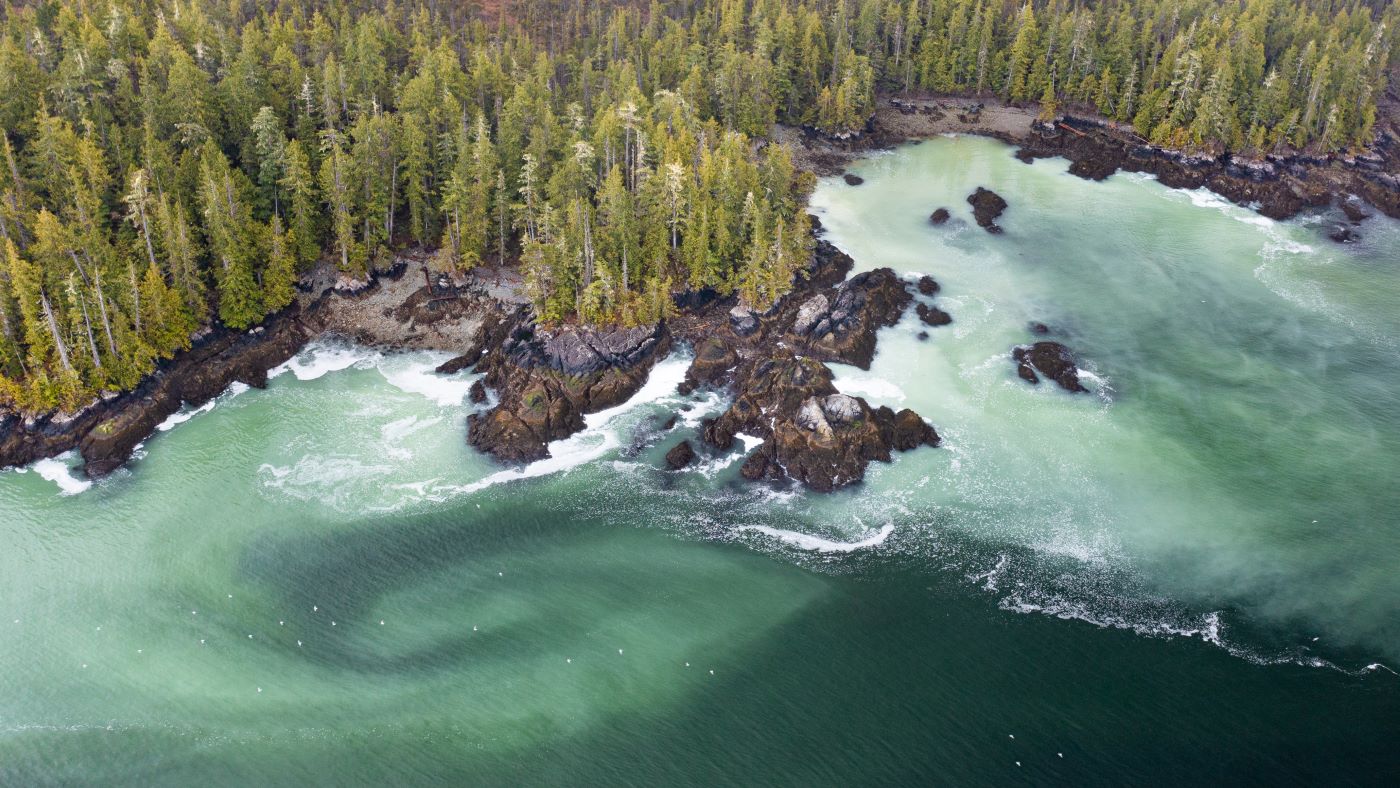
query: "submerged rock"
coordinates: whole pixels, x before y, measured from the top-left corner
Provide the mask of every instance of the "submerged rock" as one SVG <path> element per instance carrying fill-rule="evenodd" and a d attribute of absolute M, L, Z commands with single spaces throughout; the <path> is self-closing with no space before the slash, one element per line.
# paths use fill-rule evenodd
<path fill-rule="evenodd" d="M 1089 391 L 1079 382 L 1077 366 L 1072 352 L 1062 344 L 1051 341 L 1041 341 L 1029 346 L 1019 346 L 1013 349 L 1012 356 L 1017 365 L 1017 373 L 1023 379 L 1033 384 L 1039 384 L 1037 372 L 1053 380 L 1065 390 L 1076 393 Z"/>
<path fill-rule="evenodd" d="M 1329 238 L 1335 242 L 1343 244 L 1352 243 L 1359 240 L 1360 236 L 1352 227 L 1344 224 L 1338 224 L 1333 226 L 1329 233 Z"/>
<path fill-rule="evenodd" d="M 864 183 L 864 179 L 861 177 L 852 173 L 846 173 L 842 176 L 845 183 L 852 186 L 857 186 Z"/>
<path fill-rule="evenodd" d="M 995 222 L 1008 206 L 1005 200 L 997 194 L 982 187 L 978 187 L 974 193 L 967 198 L 968 203 L 972 205 L 976 222 L 990 233 L 996 234 L 1004 231 Z"/>

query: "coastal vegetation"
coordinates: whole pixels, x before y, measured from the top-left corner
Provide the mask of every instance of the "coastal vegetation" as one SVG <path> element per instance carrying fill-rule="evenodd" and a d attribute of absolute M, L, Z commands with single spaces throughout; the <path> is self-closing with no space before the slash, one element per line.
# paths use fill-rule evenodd
<path fill-rule="evenodd" d="M 297 280 L 322 260 L 357 282 L 391 265 L 396 247 L 431 247 L 438 270 L 460 272 L 480 264 L 518 264 L 540 321 L 644 324 L 668 315 L 676 292 L 708 288 L 762 310 L 785 292 L 810 255 L 805 202 L 813 183 L 782 146 L 763 143 L 775 121 L 846 139 L 865 129 L 879 91 L 956 93 L 1032 103 L 1090 105 L 1159 144 L 1215 151 L 1339 151 L 1366 147 L 1372 136 L 1400 16 L 1394 4 L 1305 0 L 994 3 L 989 0 L 694 0 L 637 4 L 530 0 L 493 4 L 118 0 L 4 4 L 0 58 L 0 404 L 28 412 L 77 408 L 99 392 L 129 389 L 208 325 L 246 330 L 295 301 Z"/>

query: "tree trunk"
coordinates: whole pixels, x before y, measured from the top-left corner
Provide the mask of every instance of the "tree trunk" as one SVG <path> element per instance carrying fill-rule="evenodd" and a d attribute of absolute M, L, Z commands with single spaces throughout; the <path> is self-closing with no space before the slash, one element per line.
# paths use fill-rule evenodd
<path fill-rule="evenodd" d="M 83 315 L 83 319 L 85 331 L 89 346 L 90 351 L 95 367 L 100 369 L 102 365 L 96 344 L 85 299 L 80 294 L 79 299 L 81 311 Z"/>
<path fill-rule="evenodd" d="M 115 357 L 118 355 L 111 328 L 110 322 L 107 311 L 105 307 L 105 298 L 101 289 L 100 276 L 95 289 L 98 300 L 100 315 L 102 319 L 105 333 L 111 354 Z"/>
<path fill-rule="evenodd" d="M 64 369 L 70 372 L 74 371 L 73 367 L 69 358 L 67 347 L 60 334 L 57 322 L 50 302 L 46 294 L 41 292 L 41 306 L 46 323 L 54 342 Z"/>

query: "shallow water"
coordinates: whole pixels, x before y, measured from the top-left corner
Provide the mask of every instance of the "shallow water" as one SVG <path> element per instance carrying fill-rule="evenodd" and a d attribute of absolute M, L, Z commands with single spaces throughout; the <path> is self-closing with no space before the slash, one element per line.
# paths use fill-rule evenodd
<path fill-rule="evenodd" d="M 657 471 L 663 452 L 725 406 L 718 394 L 677 395 L 685 351 L 660 364 L 644 390 L 523 471 L 499 469 L 464 445 L 468 376 L 436 377 L 432 354 L 387 354 L 321 341 L 287 365 L 265 390 L 229 390 L 210 407 L 172 417 L 127 470 L 91 485 L 51 461 L 0 480 L 0 783 L 612 783 L 779 784 L 1193 781 L 1379 781 L 1399 770 L 1400 530 L 1398 526 L 1400 225 L 1373 218 L 1355 247 L 1332 245 L 1317 219 L 1276 224 L 1205 193 L 1178 192 L 1128 174 L 1095 185 L 1067 175 L 1064 161 L 1017 162 L 999 142 L 965 138 L 934 140 L 860 163 L 861 187 L 825 180 L 813 200 L 831 239 L 866 267 L 935 275 L 954 323 L 919 341 L 915 316 L 883 332 L 873 370 L 837 368 L 842 390 L 923 413 L 946 441 L 874 467 L 865 486 L 828 496 L 745 484 L 736 477 L 742 451 L 708 455 L 682 475 Z M 1093 394 L 1076 396 L 1019 382 L 1006 353 L 1038 319 L 1081 355 Z M 994 238 L 973 225 L 964 196 L 984 184 L 1011 203 Z M 942 204 L 957 218 L 939 229 L 925 218 Z"/>

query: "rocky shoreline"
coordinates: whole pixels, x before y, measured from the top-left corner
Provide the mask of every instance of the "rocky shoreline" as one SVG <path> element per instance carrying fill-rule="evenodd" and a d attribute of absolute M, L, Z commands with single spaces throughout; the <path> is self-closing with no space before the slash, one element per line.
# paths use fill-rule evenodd
<path fill-rule="evenodd" d="M 874 151 L 947 133 L 988 136 L 1018 147 L 1016 155 L 1024 161 L 1057 156 L 1071 160 L 1070 173 L 1091 180 L 1101 180 L 1120 170 L 1154 175 L 1166 186 L 1185 189 L 1204 188 L 1272 219 L 1288 219 L 1304 211 L 1334 206 L 1346 212 L 1347 219 L 1354 222 L 1355 211 L 1367 212 L 1358 200 L 1393 218 L 1400 218 L 1400 140 L 1383 130 L 1373 151 L 1355 156 L 1269 156 L 1259 161 L 1240 157 L 1191 155 L 1151 145 L 1124 128 L 1105 121 L 1066 115 L 1049 124 L 1036 121 L 1036 108 L 981 104 L 976 99 L 945 97 L 903 99 L 886 96 L 862 136 L 836 141 L 803 129 L 779 128 L 774 134 L 798 151 L 796 162 L 821 175 L 841 174 L 851 162 Z M 1337 233 L 1335 240 L 1348 241 L 1349 234 Z"/>
<path fill-rule="evenodd" d="M 77 448 L 89 477 L 101 477 L 121 466 L 162 421 L 185 405 L 199 406 L 235 383 L 264 388 L 268 372 L 325 332 L 342 334 L 362 343 L 398 349 L 434 349 L 457 354 L 437 370 L 445 374 L 471 368 L 486 375 L 471 391 L 472 402 L 486 402 L 488 388 L 496 393 L 497 405 L 468 419 L 468 443 L 504 463 L 525 463 L 548 456 L 548 444 L 584 429 L 584 415 L 620 404 L 641 388 L 654 365 L 679 341 L 695 349 L 682 391 L 708 386 L 728 392 L 732 405 L 704 426 L 697 439 L 715 450 L 729 451 L 740 436 L 760 442 L 740 469 L 747 480 L 790 478 L 823 492 L 861 481 L 869 461 L 889 461 L 893 452 L 939 444 L 937 432 L 912 410 L 894 411 L 836 391 L 828 361 L 870 368 L 879 329 L 897 322 L 919 294 L 930 297 L 939 290 L 935 281 L 905 282 L 887 268 L 847 278 L 853 262 L 843 252 L 818 239 L 812 261 L 792 291 L 762 315 L 706 291 L 679 297 L 679 316 L 657 326 L 597 330 L 575 327 L 541 328 L 497 271 L 494 291 L 480 276 L 474 289 L 426 279 L 421 254 L 406 253 L 391 272 L 348 293 L 323 274 L 307 283 L 312 294 L 249 332 L 208 329 L 132 391 L 102 398 L 80 412 L 30 418 L 0 413 L 0 467 L 21 466 Z M 1400 218 L 1400 144 L 1386 136 L 1374 155 L 1344 159 L 1280 158 L 1257 162 L 1188 156 L 1155 148 L 1112 126 L 1068 116 L 1050 125 L 1031 121 L 1024 110 L 1002 107 L 993 128 L 981 126 L 981 112 L 948 118 L 947 102 L 891 100 L 877 115 L 867 136 L 837 143 L 806 135 L 797 159 L 805 168 L 831 175 L 862 154 L 909 140 L 909 129 L 929 134 L 950 123 L 1018 145 L 1018 159 L 1066 156 L 1075 175 L 1098 181 L 1119 170 L 1151 173 L 1170 187 L 1209 189 L 1276 219 L 1335 203 L 1354 224 L 1368 212 L 1360 201 Z M 1034 384 L 1042 374 L 1070 392 L 1081 391 L 1070 350 L 1049 341 L 1013 350 L 1018 376 Z M 981 226 L 994 234 L 1005 200 L 981 188 L 969 197 Z M 931 304 L 918 302 L 919 318 L 929 327 L 946 325 L 952 318 Z M 672 469 L 689 464 L 696 450 L 687 439 L 666 455 Z M 940 208 L 930 219 L 936 225 L 947 211 Z M 925 125 L 894 122 L 912 116 Z"/>

